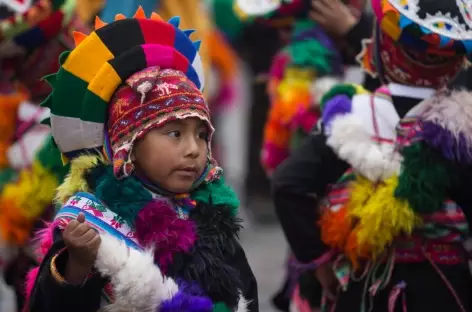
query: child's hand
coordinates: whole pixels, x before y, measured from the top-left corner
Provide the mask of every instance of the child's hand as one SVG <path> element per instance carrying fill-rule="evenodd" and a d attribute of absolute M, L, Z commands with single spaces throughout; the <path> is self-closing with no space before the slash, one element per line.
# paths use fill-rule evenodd
<path fill-rule="evenodd" d="M 67 268 L 66 272 L 75 271 L 80 271 L 81 273 L 85 273 L 85 277 L 92 268 L 95 262 L 101 241 L 99 234 L 85 222 L 85 215 L 81 213 L 77 216 L 77 220 L 73 220 L 68 224 L 63 232 L 63 239 L 68 251 L 69 255 Z"/>
<path fill-rule="evenodd" d="M 343 37 L 357 24 L 357 19 L 351 11 L 349 7 L 344 4 L 341 0 L 312 0 L 312 10 L 309 15 L 311 19 L 320 24 L 321 27 L 327 32 L 336 37 Z"/>
<path fill-rule="evenodd" d="M 315 274 L 321 285 L 327 298 L 333 301 L 336 300 L 336 296 L 337 290 L 339 283 L 336 277 L 332 268 L 332 262 L 327 263 L 323 264 L 316 268 Z"/>

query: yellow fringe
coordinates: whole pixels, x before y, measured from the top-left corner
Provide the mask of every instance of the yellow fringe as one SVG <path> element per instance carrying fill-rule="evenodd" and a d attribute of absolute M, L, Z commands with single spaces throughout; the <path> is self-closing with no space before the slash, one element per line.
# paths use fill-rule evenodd
<path fill-rule="evenodd" d="M 46 207 L 50 205 L 54 196 L 55 189 L 58 183 L 57 178 L 46 169 L 42 165 L 39 161 L 33 162 L 31 170 L 24 170 L 20 172 L 19 178 L 16 183 L 7 184 L 4 188 L 2 196 L 2 200 L 17 202 L 19 213 L 25 217 L 30 219 L 34 219 L 40 216 Z"/>
<path fill-rule="evenodd" d="M 57 189 L 57 193 L 55 199 L 57 203 L 63 204 L 74 194 L 78 192 L 90 192 L 87 182 L 84 177 L 85 173 L 89 170 L 98 165 L 100 162 L 105 163 L 105 159 L 101 156 L 91 155 L 85 155 L 79 157 L 75 159 L 71 162 L 71 168 L 67 176 L 64 181 Z"/>
<path fill-rule="evenodd" d="M 22 245 L 28 240 L 35 220 L 40 217 L 46 208 L 51 205 L 58 182 L 56 176 L 43 167 L 39 161 L 34 161 L 31 169 L 22 170 L 19 174 L 18 180 L 10 183 L 5 186 L 0 196 L 0 234 L 4 241 L 17 245 Z"/>
<path fill-rule="evenodd" d="M 349 204 L 349 212 L 351 217 L 358 222 L 356 227 L 357 233 L 358 251 L 363 250 L 368 245 L 374 259 L 382 253 L 388 245 L 390 245 L 395 237 L 401 234 L 411 234 L 414 228 L 420 224 L 421 220 L 412 210 L 406 201 L 398 199 L 394 197 L 394 192 L 398 184 L 398 178 L 394 176 L 376 185 L 364 177 L 358 176 L 351 186 L 351 196 Z"/>

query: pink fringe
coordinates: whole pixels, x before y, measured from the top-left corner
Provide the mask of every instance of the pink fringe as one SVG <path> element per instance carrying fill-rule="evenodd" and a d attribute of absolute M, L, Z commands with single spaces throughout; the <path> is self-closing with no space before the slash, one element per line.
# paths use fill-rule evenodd
<path fill-rule="evenodd" d="M 42 261 L 44 257 L 52 246 L 54 241 L 54 230 L 57 226 L 59 222 L 45 222 L 45 226 L 42 230 L 37 231 L 33 240 L 39 244 L 36 254 L 39 262 L 43 262 Z M 29 299 L 39 273 L 39 265 L 29 271 L 26 276 L 25 284 L 26 290 L 25 288 L 26 301 L 29 301 Z"/>
<path fill-rule="evenodd" d="M 34 239 L 34 241 L 39 243 L 38 249 L 36 251 L 37 255 L 41 258 L 38 260 L 42 261 L 42 257 L 44 257 L 53 244 L 54 240 L 54 230 L 57 226 L 59 222 L 45 222 L 45 227 L 42 229 L 36 232 Z"/>
<path fill-rule="evenodd" d="M 32 291 L 36 281 L 37 277 L 39 273 L 39 266 L 32 269 L 27 273 L 25 282 L 26 290 L 25 288 L 26 294 L 26 301 L 29 301 Z"/>
<path fill-rule="evenodd" d="M 192 221 L 180 219 L 176 214 L 175 210 L 167 200 L 158 200 L 152 202 L 147 205 L 140 211 L 136 220 L 136 233 L 140 244 L 147 247 L 151 246 L 156 247 L 155 252 L 155 259 L 160 264 L 161 269 L 165 271 L 167 266 L 172 262 L 174 253 L 189 251 L 194 244 L 196 239 L 195 225 Z"/>
<path fill-rule="evenodd" d="M 320 116 L 319 112 L 309 110 L 309 109 L 302 107 L 301 106 L 292 120 L 291 125 L 292 131 L 297 129 L 300 128 L 306 133 L 310 133 L 313 128 L 319 120 Z"/>
<path fill-rule="evenodd" d="M 273 59 L 270 70 L 269 74 L 271 79 L 273 79 L 282 80 L 284 75 L 285 69 L 290 61 L 290 56 L 287 54 L 283 52 L 279 52 Z"/>
<path fill-rule="evenodd" d="M 289 152 L 288 147 L 284 148 L 281 148 L 271 143 L 264 143 L 261 153 L 261 162 L 263 166 L 266 171 L 266 173 L 270 175 L 277 167 L 281 163 L 289 156 Z"/>

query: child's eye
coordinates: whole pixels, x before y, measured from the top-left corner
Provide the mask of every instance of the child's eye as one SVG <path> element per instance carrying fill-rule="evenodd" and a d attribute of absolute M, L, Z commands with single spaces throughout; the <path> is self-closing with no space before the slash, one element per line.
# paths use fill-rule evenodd
<path fill-rule="evenodd" d="M 167 133 L 168 136 L 177 138 L 181 136 L 181 135 L 180 131 L 172 131 Z"/>
<path fill-rule="evenodd" d="M 208 140 L 209 135 L 208 132 L 204 131 L 203 131 L 199 133 L 198 137 L 203 140 Z"/>

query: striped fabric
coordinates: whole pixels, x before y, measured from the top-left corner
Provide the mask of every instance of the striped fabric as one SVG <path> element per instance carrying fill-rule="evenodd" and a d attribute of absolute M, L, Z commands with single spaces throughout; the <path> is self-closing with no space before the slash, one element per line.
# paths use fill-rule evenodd
<path fill-rule="evenodd" d="M 350 192 L 348 188 L 349 183 L 354 180 L 356 176 L 353 170 L 349 169 L 350 170 L 346 171 L 336 184 L 329 186 L 329 190 L 327 198 L 327 202 L 329 203 L 329 207 L 332 211 L 336 211 L 345 205 L 345 203 L 349 201 L 350 196 Z"/>
<path fill-rule="evenodd" d="M 134 229 L 132 229 L 116 214 L 110 210 L 94 195 L 89 193 L 79 192 L 68 200 L 64 206 L 58 212 L 55 217 L 55 223 L 57 223 L 60 228 L 65 228 L 69 221 L 77 219 L 79 213 L 85 214 L 86 222 L 94 229 L 101 233 L 105 232 L 120 240 L 122 240 L 131 248 L 139 250 L 141 249 L 136 238 L 135 239 Z"/>
<path fill-rule="evenodd" d="M 204 84 L 203 67 L 198 51 L 201 42 L 192 42 L 189 37 L 193 30 L 179 30 L 179 17 L 172 18 L 166 23 L 155 13 L 150 19 L 146 19 L 143 9 L 139 9 L 133 18 L 126 18 L 119 14 L 116 21 L 108 25 L 97 19 L 96 28 L 89 36 L 75 32 L 76 47 L 73 51 L 64 53 L 60 57 L 61 67 L 58 72 L 45 78 L 53 86 L 53 91 L 42 105 L 51 109 L 50 125 L 57 144 L 66 157 L 71 157 L 81 150 L 88 150 L 103 147 L 105 123 L 107 119 L 108 103 L 115 91 L 130 75 L 147 67 L 155 66 L 180 70 L 202 91 Z"/>

